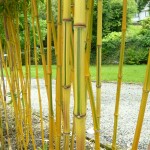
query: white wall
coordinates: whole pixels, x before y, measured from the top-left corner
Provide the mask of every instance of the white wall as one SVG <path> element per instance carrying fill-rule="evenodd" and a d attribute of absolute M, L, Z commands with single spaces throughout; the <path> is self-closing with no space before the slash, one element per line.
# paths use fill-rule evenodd
<path fill-rule="evenodd" d="M 136 14 L 134 18 L 131 20 L 135 23 L 139 21 L 143 20 L 150 16 L 149 14 L 149 10 L 148 3 L 143 10 L 138 14 Z"/>

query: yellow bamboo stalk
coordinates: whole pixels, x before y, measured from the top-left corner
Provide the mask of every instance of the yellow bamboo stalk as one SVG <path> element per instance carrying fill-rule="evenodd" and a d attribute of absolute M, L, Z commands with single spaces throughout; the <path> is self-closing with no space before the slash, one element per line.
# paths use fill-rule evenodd
<path fill-rule="evenodd" d="M 70 41 L 71 45 L 71 52 L 70 56 L 71 60 L 71 82 L 73 86 L 73 95 L 75 98 L 74 91 L 74 85 L 75 87 L 74 82 L 74 34 L 72 30 L 71 34 L 72 34 Z M 73 150 L 74 148 L 75 133 L 75 116 L 73 116 L 73 122 L 72 133 L 71 140 L 70 149 Z M 73 10 L 74 12 L 74 5 L 72 0 L 71 4 L 72 12 L 72 17 L 74 17 L 73 14 L 74 16 L 73 12 L 74 14 Z M 72 19 L 73 21 L 73 18 Z"/>
<path fill-rule="evenodd" d="M 16 84 L 17 88 L 18 106 L 18 113 L 20 114 L 19 117 L 20 117 L 19 120 L 24 121 L 25 131 L 26 129 L 28 130 L 27 123 L 28 125 L 27 118 L 28 120 L 27 110 L 28 106 L 27 105 L 27 91 L 24 91 L 27 89 L 26 85 L 24 81 L 24 77 L 22 69 L 22 64 L 21 51 L 19 33 L 19 12 L 15 12 L 15 21 L 12 21 L 11 23 L 12 29 L 11 27 L 13 39 L 15 42 L 16 52 L 15 54 L 17 59 L 16 66 Z M 27 5 L 26 1 L 24 0 L 24 6 L 23 10 L 25 18 L 24 20 L 25 24 L 25 29 L 27 26 L 26 27 L 27 22 L 27 9 L 26 5 Z M 25 145 L 22 146 L 27 147 L 28 142 L 29 140 L 28 135 L 29 137 L 29 132 L 27 131 L 28 134 L 26 134 L 26 143 L 23 136 L 23 141 Z M 21 131 L 23 135 L 23 127 L 21 127 Z M 22 92 L 22 99 L 20 96 L 20 92 Z M 29 40 L 27 44 L 28 46 L 29 44 Z M 15 26 L 14 24 L 15 22 Z M 22 104 L 21 102 L 22 100 Z M 26 41 L 25 42 L 26 44 Z"/>
<path fill-rule="evenodd" d="M 75 91 L 75 107 L 74 111 L 75 119 L 75 124 L 76 138 L 77 150 L 84 150 L 85 148 L 85 127 L 86 109 L 85 90 L 85 22 L 85 1 L 82 0 L 82 1 L 75 0 L 75 6 L 74 25 L 74 73 Z M 83 128 L 78 128 L 81 127 Z"/>
<path fill-rule="evenodd" d="M 16 102 L 17 100 L 15 99 L 14 90 L 11 89 L 13 89 L 12 86 L 13 83 L 14 85 L 14 82 L 11 83 L 11 79 L 10 81 L 11 78 L 9 78 L 9 74 L 8 73 L 7 68 L 4 62 L 4 58 L 2 57 L 2 64 L 3 64 L 6 75 L 6 79 L 8 82 L 9 87 L 10 91 L 13 104 L 14 108 L 15 121 L 16 127 L 17 143 L 18 149 L 20 145 L 21 147 L 20 143 L 21 145 L 21 140 L 22 140 L 24 148 L 25 150 L 26 148 L 25 143 L 23 135 L 23 131 L 21 123 L 19 123 L 20 119 L 20 117 L 18 120 L 18 115 L 19 117 L 18 112 L 17 104 Z M 3 56 L 4 55 L 1 48 L 0 47 L 1 56 Z M 6 107 L 5 105 L 7 104 L 4 104 L 4 107 Z M 7 114 L 7 112 L 4 113 Z M 20 135 L 20 139 L 19 137 Z"/>
<path fill-rule="evenodd" d="M 0 96 L 2 101 L 3 111 L 4 109 L 5 123 L 6 129 L 6 133 L 8 140 L 7 138 L 8 142 L 8 146 L 10 150 L 12 146 L 11 147 L 11 143 L 9 133 L 9 128 L 8 123 L 9 125 L 8 121 L 8 117 L 7 113 L 6 102 L 4 100 L 3 95 L 1 89 L 0 87 Z"/>
<path fill-rule="evenodd" d="M 12 35 L 14 41 L 14 45 L 16 50 L 15 57 L 17 58 L 16 61 L 16 72 L 15 74 L 17 91 L 18 105 L 18 112 L 19 116 L 18 120 L 22 120 L 20 122 L 21 125 L 19 125 L 21 129 L 20 130 L 22 137 L 21 136 L 23 143 L 23 145 L 21 144 L 22 147 L 20 148 L 25 147 L 27 147 L 27 142 L 24 141 L 24 135 L 23 131 L 22 122 L 24 119 L 25 127 L 27 127 L 26 119 L 26 117 L 27 119 L 26 114 L 27 116 L 25 108 L 27 106 L 26 97 L 24 91 L 25 88 L 24 77 L 22 69 L 22 65 L 21 50 L 20 44 L 19 29 L 19 12 L 17 12 L 19 11 L 15 12 L 15 16 L 14 21 L 12 18 L 12 21 L 10 23 L 11 27 Z M 22 91 L 22 97 L 21 99 L 20 94 Z M 24 9 L 26 9 L 26 3 L 24 6 Z M 27 10 L 23 10 L 26 12 L 27 12 Z M 22 100 L 22 104 L 21 102 Z M 6 65 L 7 67 L 7 64 Z"/>
<path fill-rule="evenodd" d="M 25 40 L 24 45 L 25 61 L 25 75 L 26 73 L 25 79 L 26 83 L 25 81 L 25 92 L 26 90 L 25 95 L 25 99 L 26 117 L 25 121 L 26 131 L 26 143 L 27 143 L 26 147 L 29 143 L 29 130 L 30 126 L 29 121 L 29 99 L 28 94 L 29 96 L 28 90 L 29 84 L 28 82 L 29 78 L 28 80 L 29 75 L 27 74 L 29 74 L 28 70 L 29 72 L 28 67 L 28 56 L 29 58 L 28 51 L 28 45 L 27 41 L 28 43 L 27 39 L 29 38 L 28 35 L 28 27 L 27 14 L 26 1 L 24 0 L 24 23 L 25 31 L 24 38 Z"/>
<path fill-rule="evenodd" d="M 127 0 L 123 0 L 123 10 L 122 25 L 122 39 L 121 43 L 120 56 L 119 67 L 118 74 L 117 89 L 116 98 L 116 102 L 114 116 L 114 123 L 113 138 L 112 149 L 115 150 L 116 148 L 117 131 L 118 122 L 119 110 L 120 94 L 121 89 L 122 75 L 123 64 L 124 58 L 125 41 L 126 29 L 126 23 L 127 7 Z"/>
<path fill-rule="evenodd" d="M 8 81 L 11 94 L 12 100 L 14 106 L 15 118 L 16 127 L 17 137 L 17 141 L 18 145 L 17 143 L 18 148 L 22 146 L 21 143 L 21 139 L 23 143 L 23 146 L 25 146 L 25 142 L 24 140 L 23 133 L 22 124 L 20 123 L 19 122 L 20 119 L 18 113 L 19 106 L 18 108 L 16 101 L 17 103 L 17 99 L 15 99 L 14 95 L 13 91 L 14 93 L 14 90 L 12 90 L 12 86 L 9 79 L 7 70 L 6 66 L 4 62 L 4 55 L 2 51 L 2 47 L 1 42 L 0 40 L 0 54 L 2 57 L 1 56 L 2 62 L 2 64 L 5 70 L 6 74 L 6 80 Z M 6 123 L 6 127 L 8 131 L 8 122 L 7 111 L 6 102 L 3 98 L 3 106 L 5 113 Z M 10 145 L 10 140 L 9 143 Z M 19 138 L 20 136 L 20 140 Z M 14 82 L 13 83 L 14 85 Z M 9 133 L 8 134 L 9 136 Z M 11 146 L 10 147 L 11 149 Z"/>
<path fill-rule="evenodd" d="M 22 101 L 24 101 L 24 94 L 21 99 L 20 94 L 23 90 L 22 87 L 23 89 L 23 83 L 22 79 L 23 81 L 22 72 L 22 70 L 20 75 L 19 66 L 17 63 L 16 66 L 17 64 L 16 69 L 17 69 L 16 72 L 16 79 L 20 79 L 18 78 L 21 77 L 21 82 L 20 80 L 16 80 L 17 89 L 18 105 L 18 111 L 20 118 L 18 119 L 22 121 L 24 120 L 25 122 L 25 105 L 23 104 L 26 104 Z M 16 30 L 15 28 L 16 33 L 17 41 L 19 41 L 19 20 L 20 22 L 19 17 L 19 12 L 17 11 L 15 16 Z M 20 43 L 17 45 L 19 45 L 18 48 L 19 46 L 19 50 L 18 53 L 19 51 L 18 57 L 19 55 L 19 59 L 18 63 L 21 63 L 22 66 L 21 55 L 21 50 Z M 21 126 L 22 136 L 23 134 L 22 124 Z M 23 136 L 23 141 L 25 145 L 25 143 L 24 138 Z M 24 147 L 26 146 L 24 145 L 23 145 Z M 21 83 L 21 88 L 20 86 Z M 7 59 L 6 62 L 7 63 Z M 7 64 L 5 65 L 7 66 Z M 22 123 L 21 121 L 20 123 Z M 17 59 L 17 56 L 16 57 Z"/>
<path fill-rule="evenodd" d="M 19 75 L 20 79 L 21 86 L 22 90 L 24 85 L 23 81 L 24 75 L 23 77 L 22 64 L 21 56 L 20 49 L 21 51 L 19 37 L 18 36 L 20 35 L 17 36 L 14 23 L 13 20 L 13 18 L 8 17 L 8 21 L 7 24 L 9 25 L 9 29 L 11 29 L 11 32 L 12 40 L 16 50 L 16 58 Z M 10 12 L 9 13 L 10 15 Z"/>
<path fill-rule="evenodd" d="M 96 77 L 96 112 L 98 127 L 100 130 L 100 119 L 101 103 L 101 69 L 102 53 L 102 2 L 103 4 L 102 0 L 98 0 L 98 4 L 97 11 L 98 12 L 97 19 L 97 52 L 96 67 L 97 67 L 96 70 L 97 70 Z M 100 140 L 99 140 L 97 144 L 99 145 L 100 144 Z"/>
<path fill-rule="evenodd" d="M 138 149 L 138 145 L 141 131 L 144 118 L 145 111 L 148 98 L 148 96 L 150 89 L 150 49 L 149 51 L 148 61 L 147 65 L 145 79 L 143 87 L 143 91 L 142 96 L 140 108 L 138 118 L 135 132 L 134 137 L 133 143 L 132 146 L 132 150 L 136 150 Z"/>
<path fill-rule="evenodd" d="M 12 28 L 11 23 L 10 24 L 11 20 L 11 19 L 9 16 L 7 19 L 7 25 L 5 27 L 7 38 L 7 42 L 9 50 L 10 58 L 10 77 L 11 83 L 14 83 L 12 84 L 11 85 L 11 93 L 13 105 L 14 105 L 15 117 L 16 130 L 17 134 L 16 133 L 17 137 L 16 135 L 17 139 L 17 146 L 19 149 L 21 141 L 20 134 L 19 135 L 21 128 L 21 126 L 19 126 L 18 117 L 18 110 L 16 100 L 14 96 L 15 92 L 15 88 L 16 84 L 15 79 L 15 68 L 16 62 L 14 61 L 17 61 L 13 58 L 15 58 L 15 51 L 13 51 L 14 45 L 14 40 L 12 35 L 13 34 L 11 29 L 10 31 L 11 32 L 7 32 L 8 30 L 6 29 L 10 29 Z M 1 56 L 4 56 L 3 55 L 2 49 L 1 48 Z M 4 66 L 4 61 L 3 57 L 2 57 L 2 61 L 2 62 Z"/>
<path fill-rule="evenodd" d="M 11 23 L 11 18 L 9 18 L 11 17 L 7 18 L 7 26 L 5 27 L 7 31 L 5 31 L 9 33 L 7 33 L 5 33 L 9 35 L 8 36 L 7 42 L 9 51 L 10 59 L 10 76 L 12 83 L 14 80 L 14 60 L 15 62 L 14 57 L 15 59 L 14 54 L 12 50 L 14 47 L 14 43 L 11 41 L 14 41 L 12 35 L 12 30 L 10 30 L 10 32 L 8 32 L 8 29 L 11 29 L 12 28 L 11 24 L 10 21 Z M 16 85 L 14 84 L 13 83 L 12 88 L 13 92 L 15 90 L 14 86 Z"/>
<path fill-rule="evenodd" d="M 71 10 L 72 18 L 74 18 L 74 0 L 71 0 Z"/>
<path fill-rule="evenodd" d="M 2 120 L 2 115 L 1 111 L 2 113 L 2 108 L 0 108 L 0 141 L 1 149 L 3 150 L 4 148 L 4 138 L 3 133 Z M 2 104 L 1 100 L 0 100 L 0 104 L 2 107 Z M 1 99 L 1 96 L 3 95 L 0 95 L 0 99 Z"/>
<path fill-rule="evenodd" d="M 17 131 L 16 131 L 18 136 L 16 137 L 18 137 L 17 142 L 18 140 L 18 145 L 17 143 L 18 148 L 24 147 L 26 147 L 25 144 L 23 129 L 22 122 L 22 117 L 21 102 L 20 94 L 19 79 L 18 81 L 19 77 L 18 76 L 16 60 L 14 60 L 13 63 L 14 67 L 13 68 L 13 80 L 11 82 L 11 87 L 13 88 L 9 88 L 12 90 L 11 97 L 14 97 L 12 98 L 13 100 L 14 109 L 15 115 L 16 125 Z M 16 52 L 14 55 L 14 58 L 18 58 L 16 56 Z M 15 90 L 13 89 L 14 87 L 15 89 Z M 27 148 L 23 148 L 25 149 Z M 12 51 L 11 52 L 12 54 Z M 13 85 L 15 86 L 12 86 Z"/>
<path fill-rule="evenodd" d="M 74 91 L 74 34 L 72 29 L 71 31 L 70 43 L 71 45 L 70 57 L 71 69 L 71 82 L 73 89 L 73 95 L 75 98 Z M 73 150 L 74 148 L 75 133 L 75 116 L 73 116 L 73 122 L 72 133 L 70 145 L 70 149 Z M 73 5 L 74 1 L 72 0 L 71 3 L 71 9 L 72 9 L 71 13 L 72 17 L 72 21 L 73 21 L 74 13 L 73 15 L 74 11 L 73 13 L 74 9 L 74 3 Z"/>
<path fill-rule="evenodd" d="M 22 109 L 21 105 L 20 88 L 19 82 L 21 82 L 17 79 L 19 79 L 19 68 L 18 70 L 19 66 L 18 68 L 19 65 L 18 64 L 19 60 L 18 59 L 14 59 L 14 82 L 12 82 L 15 87 L 16 90 L 13 92 L 17 92 L 13 94 L 17 95 L 15 96 L 16 104 L 15 103 L 17 111 L 16 119 L 18 127 L 17 126 L 18 130 L 19 133 L 18 134 L 19 140 L 18 138 L 19 143 L 18 144 L 20 145 L 17 145 L 19 149 L 20 148 L 25 147 L 25 143 L 23 130 L 22 123 Z M 16 45 L 16 41 L 13 40 L 17 40 L 16 39 L 18 40 L 19 32 L 18 16 L 17 14 L 14 20 L 15 23 L 16 21 L 16 26 L 14 30 L 10 31 L 12 32 L 15 31 L 17 37 L 15 39 L 13 33 L 12 34 L 13 39 L 12 39 L 14 42 L 14 44 L 13 49 Z M 17 51 L 15 51 L 14 54 L 15 58 L 18 58 L 19 55 L 17 55 Z"/>
<path fill-rule="evenodd" d="M 53 110 L 52 95 L 52 72 L 51 63 L 52 65 L 51 58 L 52 60 L 51 56 L 52 58 L 51 53 L 51 37 L 52 33 L 51 35 L 52 25 L 52 17 L 51 4 L 51 0 L 47 0 L 47 66 L 48 64 L 47 68 L 48 66 L 47 70 L 48 82 L 48 89 L 49 105 L 49 120 L 50 120 L 49 124 L 50 122 L 49 127 L 49 149 L 53 149 L 53 145 L 54 135 L 53 136 L 54 131 L 53 126 L 54 128 L 53 123 Z"/>
<path fill-rule="evenodd" d="M 51 15 L 52 26 L 51 24 L 52 31 L 53 35 L 52 33 L 53 37 L 54 44 L 55 50 L 55 54 L 57 57 L 57 52 L 58 54 L 57 49 L 57 35 L 55 26 L 54 21 L 53 15 Z"/>
<path fill-rule="evenodd" d="M 17 59 L 16 58 L 18 66 L 18 71 L 20 76 L 21 84 L 22 91 L 24 91 L 23 82 L 22 68 L 20 67 L 22 67 L 21 64 L 21 60 L 20 55 L 21 57 L 20 52 L 20 47 L 18 45 L 19 41 L 16 35 L 16 30 L 15 30 L 13 21 L 10 19 L 9 21 L 11 32 L 15 47 L 16 51 L 15 56 Z M 33 134 L 31 122 L 31 117 L 28 116 L 28 112 L 27 114 L 29 122 L 30 131 L 32 139 L 34 150 L 35 148 L 34 144 L 35 145 Z M 30 101 L 30 82 L 27 83 L 29 83 L 28 86 L 28 95 L 29 103 L 32 103 Z M 22 134 L 22 128 L 21 130 L 22 126 L 21 128 L 20 125 L 18 127 Z M 30 104 L 29 110 L 31 113 L 30 109 L 31 111 L 31 104 Z M 12 79 L 12 83 L 13 81 L 14 75 L 12 74 L 13 75 Z M 29 42 L 27 42 L 27 46 L 29 46 Z M 29 106 L 26 102 L 26 107 L 27 107 Z M 12 58 L 15 58 L 13 57 L 12 56 L 11 54 L 11 57 Z M 24 95 L 23 93 L 23 97 L 24 99 Z M 28 70 L 30 70 L 29 68 Z M 30 78 L 29 76 L 28 78 Z M 26 101 L 26 98 L 25 99 Z"/>
<path fill-rule="evenodd" d="M 36 20 L 36 24 L 38 35 L 40 47 L 41 57 L 42 57 L 43 71 L 44 73 L 45 85 L 47 89 L 47 77 L 46 62 L 45 57 L 43 44 L 41 31 L 40 28 L 39 19 L 38 15 L 37 2 L 36 0 L 32 0 L 33 7 L 35 20 Z"/>
<path fill-rule="evenodd" d="M 62 65 L 63 83 L 63 116 L 63 120 L 64 124 L 63 128 L 64 140 L 64 149 L 68 150 L 69 149 L 69 145 L 70 127 L 70 92 L 71 82 L 70 65 L 70 53 L 71 47 L 70 43 L 71 33 L 71 0 L 64 0 L 63 7 L 63 60 Z"/>
<path fill-rule="evenodd" d="M 86 29 L 87 27 L 86 34 L 86 52 L 85 56 L 86 55 L 85 59 L 86 63 L 86 76 L 90 75 L 89 74 L 90 57 L 91 46 L 92 34 L 93 18 L 93 12 L 94 4 L 94 0 L 89 0 L 88 2 L 87 0 L 86 13 Z"/>
<path fill-rule="evenodd" d="M 23 130 L 22 123 L 23 118 L 22 117 L 21 101 L 20 93 L 21 93 L 19 85 L 19 79 L 18 81 L 19 76 L 17 70 L 16 71 L 15 77 L 16 81 L 16 91 L 17 89 L 16 94 L 17 92 L 16 97 L 17 95 L 16 100 L 17 102 L 18 116 L 17 115 L 18 119 L 17 117 L 18 121 L 19 130 L 21 134 L 20 135 L 20 140 L 21 138 L 20 142 L 19 148 L 20 146 L 20 148 L 25 147 L 27 146 L 25 146 L 26 144 L 25 143 Z"/>
<path fill-rule="evenodd" d="M 70 55 L 71 61 L 70 59 L 71 67 L 71 82 L 75 81 L 74 80 L 74 76 L 73 78 L 74 74 L 74 34 L 72 30 L 71 31 L 71 35 L 70 40 L 71 48 Z M 71 26 L 72 26 L 72 25 L 71 24 Z"/>
<path fill-rule="evenodd" d="M 96 86 L 97 90 L 96 95 L 97 99 L 96 97 L 96 102 L 97 118 L 98 124 L 100 124 L 100 114 L 101 106 L 100 108 L 101 102 L 100 103 L 101 99 L 101 62 L 102 56 L 101 58 L 102 48 L 102 0 L 98 0 L 98 6 L 97 11 L 98 9 L 97 24 L 97 73 L 96 82 Z"/>
<path fill-rule="evenodd" d="M 56 143 L 56 150 L 60 149 L 61 130 L 61 117 L 62 101 L 62 0 L 58 0 L 58 20 L 57 27 L 58 25 L 57 30 L 57 66 L 56 83 L 56 126 L 57 130 L 56 130 L 57 132 L 56 135 L 57 133 L 56 140 L 57 138 Z"/>
<path fill-rule="evenodd" d="M 87 89 L 89 94 L 90 99 L 90 103 L 92 112 L 93 124 L 94 124 L 95 138 L 95 149 L 98 150 L 100 149 L 100 145 L 99 140 L 100 136 L 98 135 L 100 135 L 100 131 L 99 126 L 97 119 L 96 110 L 94 101 L 94 97 L 92 89 L 91 81 L 90 77 L 88 78 L 86 78 Z"/>
<path fill-rule="evenodd" d="M 43 121 L 42 106 L 42 101 L 40 89 L 39 79 L 38 72 L 39 72 L 38 69 L 37 55 L 36 42 L 35 32 L 34 21 L 34 17 L 33 17 L 32 18 L 32 26 L 33 30 L 34 44 L 34 54 L 35 60 L 36 74 L 36 78 L 38 93 L 39 104 L 40 110 L 40 118 L 41 130 L 42 144 L 43 150 L 44 148 L 44 132 Z M 33 16 L 33 9 L 32 11 L 31 9 L 32 13 L 32 17 Z"/>
<path fill-rule="evenodd" d="M 29 36 L 30 38 L 29 32 L 28 30 L 28 38 L 27 43 L 28 45 L 29 44 L 28 46 L 27 44 L 28 47 L 28 69 L 27 67 L 28 71 L 28 102 L 29 106 L 28 104 L 29 108 L 29 120 L 30 134 L 31 136 L 33 149 L 36 150 L 36 145 L 34 136 L 32 126 L 32 115 L 31 100 L 31 59 L 30 52 L 31 54 L 30 50 L 30 44 L 29 43 L 30 43 L 29 40 L 30 39 Z M 29 31 L 29 26 L 28 29 Z"/>
<path fill-rule="evenodd" d="M 94 2 L 93 0 L 89 0 L 87 3 L 86 10 L 87 8 L 86 13 L 87 14 L 86 19 L 87 28 L 86 35 L 86 46 L 85 61 L 86 61 L 85 66 L 85 72 L 86 84 L 88 92 L 90 97 L 90 101 L 92 112 L 93 120 L 95 135 L 95 149 L 100 149 L 100 142 L 99 133 L 100 135 L 99 129 L 98 120 L 96 119 L 97 117 L 95 104 L 94 99 L 91 83 L 89 67 L 90 65 L 90 57 L 91 45 L 92 33 L 93 17 L 93 8 Z"/>
<path fill-rule="evenodd" d="M 26 4 L 27 4 L 26 0 L 24 0 L 24 10 L 25 26 L 25 53 L 26 63 L 25 61 L 26 65 L 26 84 L 27 88 L 26 86 L 27 90 L 27 110 L 28 124 L 29 122 L 28 126 L 29 130 L 31 136 L 33 149 L 36 149 L 35 139 L 34 138 L 32 126 L 32 117 L 31 102 L 31 71 L 30 67 L 31 63 L 30 54 L 30 43 L 29 39 L 30 41 L 29 29 L 27 17 L 27 11 Z"/>
<path fill-rule="evenodd" d="M 5 26 L 7 25 L 6 30 L 6 35 L 8 42 L 7 41 L 8 47 L 9 51 L 10 49 L 9 55 L 10 55 L 9 57 L 10 61 L 9 60 L 10 64 L 11 71 L 10 69 L 11 79 L 13 81 L 11 81 L 13 84 L 12 89 L 13 91 L 11 92 L 14 92 L 14 87 L 16 82 L 15 81 L 15 72 L 16 72 L 18 71 L 14 69 L 15 63 L 17 66 L 20 77 L 21 87 L 23 87 L 23 80 L 22 69 L 20 69 L 21 67 L 21 63 L 18 62 L 21 62 L 20 53 L 17 51 L 20 51 L 18 41 L 19 38 L 17 38 L 15 26 L 14 28 L 14 24 L 12 20 L 13 20 L 10 16 L 9 18 L 8 16 L 7 21 L 5 16 L 4 20 L 6 20 Z M 22 122 L 18 122 L 16 118 L 16 122 L 17 130 L 20 130 L 16 132 L 19 133 L 21 133 L 22 138 L 21 139 L 23 140 L 23 144 L 24 142 L 23 138 L 22 125 L 20 124 L 21 125 L 17 124 Z M 14 48 L 14 46 L 16 51 L 12 52 L 12 48 Z M 17 135 L 18 139 L 17 137 L 18 140 L 17 140 L 19 143 L 20 139 Z M 10 32 L 8 32 L 7 28 L 10 29 Z M 18 116 L 17 113 L 19 112 L 16 112 L 15 115 Z M 16 108 L 15 110 L 20 110 Z M 8 38 L 11 37 L 11 39 Z M 12 42 L 13 40 L 13 44 Z M 10 15 L 10 12 L 9 13 Z M 17 59 L 14 59 L 15 58 Z M 15 62 L 16 60 L 16 63 Z"/>
<path fill-rule="evenodd" d="M 50 75 L 48 80 L 46 65 L 46 62 L 44 52 L 42 37 L 40 27 L 38 16 L 38 12 L 36 0 L 32 0 L 34 13 L 34 18 L 35 16 L 37 29 L 40 45 L 40 50 L 41 52 L 42 60 L 44 75 L 46 90 L 48 98 L 48 104 L 49 102 L 48 108 L 49 106 L 48 110 L 49 108 L 49 123 L 51 128 L 53 126 L 54 129 L 55 127 L 54 124 L 53 112 L 52 107 L 50 104 L 52 103 L 52 99 L 51 84 L 52 84 L 51 81 L 51 75 Z M 50 133 L 49 136 L 52 136 L 51 138 L 51 140 L 53 140 L 53 136 L 54 136 L 55 136 L 55 128 L 54 130 L 52 135 Z M 49 85 L 49 90 L 48 88 Z M 50 142 L 52 143 L 52 141 Z"/>
<path fill-rule="evenodd" d="M 6 97 L 5 93 L 6 95 L 5 90 L 2 94 L 1 87 L 1 83 L 0 86 L 0 97 L 1 101 L 0 99 L 1 107 L 3 106 L 4 111 L 5 115 L 5 122 L 6 128 L 6 132 L 8 139 L 8 145 L 11 149 L 11 144 L 9 136 L 9 132 L 8 121 L 7 111 L 6 104 Z M 1 109 L 0 111 L 0 134 L 1 144 L 1 148 L 4 149 L 4 145 L 3 132 L 2 124 L 2 120 Z M 2 59 L 1 55 L 2 55 L 0 52 L 0 66 L 1 74 L 1 78 L 3 85 L 3 89 L 4 87 L 4 79 L 3 72 Z M 2 50 L 1 39 L 0 40 L 0 50 Z"/>

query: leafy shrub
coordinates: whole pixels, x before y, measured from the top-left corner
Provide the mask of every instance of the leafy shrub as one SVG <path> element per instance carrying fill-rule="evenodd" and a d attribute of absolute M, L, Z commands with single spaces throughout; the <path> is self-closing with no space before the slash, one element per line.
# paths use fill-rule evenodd
<path fill-rule="evenodd" d="M 145 29 L 150 30 L 150 17 L 146 19 L 145 19 L 141 22 L 142 28 Z"/>
<path fill-rule="evenodd" d="M 147 63 L 148 51 L 150 47 L 150 30 L 144 29 L 142 29 L 141 32 L 139 32 L 135 34 L 129 35 L 131 34 L 127 34 L 126 40 L 125 53 L 125 63 L 128 64 L 143 64 Z M 121 39 L 121 33 L 119 32 L 112 32 L 103 38 L 102 52 L 102 63 L 107 64 L 112 64 L 117 63 L 119 62 L 119 58 Z M 92 45 L 92 48 L 94 47 L 94 50 L 92 49 L 91 60 L 91 64 L 95 64 L 96 60 L 96 45 Z M 96 37 L 93 37 L 92 43 L 96 42 Z"/>
<path fill-rule="evenodd" d="M 110 33 L 113 32 L 120 32 L 121 30 L 122 18 L 123 0 L 103 0 L 103 12 L 102 16 L 103 20 L 102 19 L 103 37 L 104 37 Z M 128 0 L 127 15 L 127 24 L 129 24 L 130 23 L 132 18 L 135 14 L 137 11 L 137 2 L 136 4 L 135 0 L 130 0 L 129 2 Z M 93 35 L 96 36 L 97 30 L 97 4 L 98 4 L 96 0 L 94 0 L 94 4 L 93 21 Z"/>
<path fill-rule="evenodd" d="M 120 45 L 121 41 L 120 39 L 121 37 L 121 33 L 119 32 L 113 32 L 109 34 L 103 38 L 102 43 L 102 62 L 105 64 L 110 64 L 118 62 L 119 54 Z M 95 64 L 96 62 L 96 40 L 97 40 L 96 36 L 93 36 L 92 38 L 91 53 L 91 57 L 90 62 L 91 64 Z"/>
<path fill-rule="evenodd" d="M 119 32 L 113 32 L 111 33 L 104 38 L 102 42 L 102 59 L 103 63 L 108 64 L 114 63 L 118 62 L 119 52 L 121 40 L 120 41 L 121 37 L 121 33 Z"/>
<path fill-rule="evenodd" d="M 135 64 L 140 65 L 138 64 L 143 64 L 147 63 L 148 51 L 141 49 L 137 50 L 137 51 L 133 49 L 127 49 L 125 52 L 125 63 L 128 64 L 132 65 Z"/>
<path fill-rule="evenodd" d="M 132 35 L 133 36 L 128 35 L 126 44 L 125 59 L 125 63 L 128 64 L 143 64 L 147 63 L 148 53 L 148 51 L 150 47 L 150 18 L 146 19 L 141 22 L 142 27 L 141 32 L 137 33 L 138 34 Z"/>

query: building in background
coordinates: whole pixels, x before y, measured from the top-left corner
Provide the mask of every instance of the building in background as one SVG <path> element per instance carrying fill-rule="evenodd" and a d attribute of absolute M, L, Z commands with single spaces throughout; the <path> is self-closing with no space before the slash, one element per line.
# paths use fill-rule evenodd
<path fill-rule="evenodd" d="M 140 13 L 135 14 L 135 15 L 132 20 L 134 24 L 135 23 L 136 23 L 149 17 L 150 17 L 150 6 L 149 8 L 150 4 L 148 3 Z"/>

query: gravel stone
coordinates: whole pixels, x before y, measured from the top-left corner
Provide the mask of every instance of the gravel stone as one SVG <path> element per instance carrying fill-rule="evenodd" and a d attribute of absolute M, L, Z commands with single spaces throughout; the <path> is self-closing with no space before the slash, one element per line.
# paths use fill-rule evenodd
<path fill-rule="evenodd" d="M 142 85 L 136 84 L 122 84 L 120 100 L 120 104 L 119 115 L 117 141 L 118 146 L 122 149 L 127 149 L 131 148 L 137 121 L 140 105 L 142 94 Z M 115 83 L 102 83 L 101 113 L 100 132 L 101 139 L 101 143 L 108 145 L 111 145 L 113 132 L 114 113 L 115 105 L 116 94 L 117 84 Z M 150 141 L 150 97 L 149 97 L 146 108 L 144 120 L 138 149 L 141 150 L 146 150 Z M 38 94 L 37 92 L 36 81 L 35 79 L 32 79 L 31 84 L 32 88 L 31 93 L 32 103 L 32 107 L 34 111 L 39 111 Z M 42 101 L 43 111 L 43 113 L 46 117 L 48 114 L 48 102 L 46 94 L 44 79 L 40 79 L 40 85 Z M 86 131 L 87 130 L 93 128 L 93 122 L 89 100 L 88 98 L 87 105 Z M 53 101 L 54 109 L 55 111 L 55 104 L 56 82 L 54 79 L 52 82 L 53 97 Z M 71 115 L 71 119 L 72 117 L 74 104 L 73 95 L 71 92 L 70 111 Z M 92 81 L 93 92 L 94 90 L 94 97 L 96 94 L 96 83 Z M 94 135 L 87 132 L 87 137 L 89 134 L 90 138 L 94 138 Z"/>

